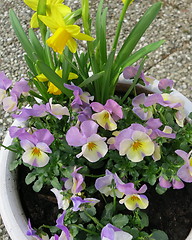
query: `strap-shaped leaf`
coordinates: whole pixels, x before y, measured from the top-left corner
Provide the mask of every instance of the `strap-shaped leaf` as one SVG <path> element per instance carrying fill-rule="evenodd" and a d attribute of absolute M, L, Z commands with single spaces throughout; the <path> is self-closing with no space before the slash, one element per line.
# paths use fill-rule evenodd
<path fill-rule="evenodd" d="M 26 52 L 29 58 L 33 61 L 35 61 L 36 60 L 33 54 L 34 50 L 33 47 L 30 42 L 19 21 L 16 15 L 12 9 L 9 12 L 10 19 L 11 23 L 16 35 L 20 42 L 23 48 Z"/>
<path fill-rule="evenodd" d="M 44 50 L 39 41 L 39 40 L 35 34 L 32 28 L 30 28 L 29 31 L 29 37 L 32 45 L 34 49 L 36 54 L 40 60 L 44 60 L 43 56 L 43 52 Z"/>
<path fill-rule="evenodd" d="M 83 81 L 79 86 L 79 87 L 83 88 L 82 87 L 86 86 L 86 85 L 91 83 L 99 79 L 104 75 L 104 71 L 100 72 L 96 74 L 95 74 L 92 76 Z"/>
<path fill-rule="evenodd" d="M 121 69 L 122 71 L 125 67 L 130 66 L 134 63 L 138 61 L 140 59 L 147 55 L 149 53 L 154 51 L 160 47 L 165 41 L 163 40 L 159 40 L 161 41 L 158 41 L 154 43 L 148 45 L 144 47 L 137 51 L 129 57 L 128 58 L 128 59 L 121 63 Z"/>
<path fill-rule="evenodd" d="M 155 18 L 159 11 L 161 7 L 161 2 L 156 2 L 158 3 L 153 4 L 145 13 L 138 23 L 135 26 L 125 41 L 117 56 L 116 61 L 116 67 L 118 68 L 120 67 L 122 62 L 126 60 L 130 54 L 131 54 L 135 47 L 138 42 L 143 35 L 144 33 Z"/>
<path fill-rule="evenodd" d="M 63 79 L 58 76 L 49 66 L 44 63 L 40 61 L 37 61 L 37 65 L 41 72 L 47 77 L 50 82 L 51 82 L 66 95 L 69 97 L 71 96 L 71 95 L 68 89 L 65 88 L 64 85 Z"/>

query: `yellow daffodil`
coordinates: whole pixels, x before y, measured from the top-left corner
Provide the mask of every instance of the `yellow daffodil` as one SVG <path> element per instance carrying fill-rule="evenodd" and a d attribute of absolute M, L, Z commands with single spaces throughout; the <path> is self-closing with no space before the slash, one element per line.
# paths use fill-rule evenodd
<path fill-rule="evenodd" d="M 53 83 L 49 81 L 48 84 L 48 93 L 55 95 L 60 95 L 62 93 L 61 90 L 56 87 Z M 44 74 L 40 74 L 36 76 L 36 79 L 41 82 L 45 82 L 49 80 L 47 78 Z M 78 77 L 79 76 L 74 73 L 69 73 L 69 75 L 68 80 L 77 79 Z M 61 77 L 62 77 L 62 70 L 60 69 L 58 69 L 54 72 Z"/>
<path fill-rule="evenodd" d="M 71 13 L 71 9 L 67 6 L 63 4 L 63 0 L 47 0 L 46 3 L 46 16 L 51 16 L 53 11 L 55 12 L 55 11 L 59 13 L 63 16 L 67 15 L 67 14 Z M 35 12 L 32 17 L 30 23 L 31 28 L 38 28 L 39 26 L 37 14 L 37 9 L 39 0 L 24 0 L 25 4 L 29 6 L 31 9 L 35 11 Z"/>
<path fill-rule="evenodd" d="M 61 14 L 55 12 L 50 16 L 45 16 L 39 15 L 39 19 L 46 25 L 49 27 L 53 34 L 46 42 L 49 47 L 53 48 L 54 51 L 60 53 L 61 55 L 64 49 L 66 45 L 72 53 L 75 53 L 77 49 L 77 44 L 75 40 L 74 39 L 90 41 L 94 41 L 94 38 L 82 33 L 80 33 L 80 27 L 76 25 L 66 25 L 64 20 Z"/>

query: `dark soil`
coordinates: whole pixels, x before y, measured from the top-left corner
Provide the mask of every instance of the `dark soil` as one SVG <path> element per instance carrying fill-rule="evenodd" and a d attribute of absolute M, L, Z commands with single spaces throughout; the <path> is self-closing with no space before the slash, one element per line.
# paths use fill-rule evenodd
<path fill-rule="evenodd" d="M 146 211 L 149 217 L 150 225 L 150 230 L 155 229 L 162 230 L 166 232 L 170 240 L 185 240 L 189 233 L 192 227 L 192 184 L 186 184 L 184 189 L 178 190 L 170 189 L 162 195 L 158 195 L 153 187 L 149 187 L 146 195 L 148 196 L 150 204 Z M 30 218 L 33 227 L 38 227 L 44 224 L 54 226 L 58 213 L 57 203 L 54 194 L 47 188 L 43 188 L 39 193 L 35 193 L 32 189 L 31 185 L 26 186 L 25 181 L 25 177 L 27 173 L 27 168 L 23 166 L 19 166 L 19 182 L 18 187 L 22 204 L 27 218 Z"/>

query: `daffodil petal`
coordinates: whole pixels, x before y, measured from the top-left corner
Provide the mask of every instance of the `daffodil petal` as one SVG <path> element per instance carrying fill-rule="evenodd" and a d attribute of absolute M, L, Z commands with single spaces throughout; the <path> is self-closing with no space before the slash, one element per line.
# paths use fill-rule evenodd
<path fill-rule="evenodd" d="M 74 53 L 77 51 L 77 44 L 75 40 L 71 38 L 70 38 L 67 43 L 68 44 L 66 44 L 71 52 Z"/>
<path fill-rule="evenodd" d="M 94 40 L 94 38 L 86 34 L 80 33 L 74 37 L 79 40 L 92 41 Z"/>
<path fill-rule="evenodd" d="M 38 28 L 39 26 L 37 14 L 37 12 L 35 12 L 32 16 L 31 21 L 30 19 L 30 24 L 31 28 Z"/>
<path fill-rule="evenodd" d="M 32 10 L 37 11 L 38 1 L 39 0 L 24 0 L 24 3 L 32 9 Z"/>
<path fill-rule="evenodd" d="M 41 82 L 45 82 L 49 80 L 47 78 L 44 74 L 40 74 L 38 75 L 34 78 Z"/>

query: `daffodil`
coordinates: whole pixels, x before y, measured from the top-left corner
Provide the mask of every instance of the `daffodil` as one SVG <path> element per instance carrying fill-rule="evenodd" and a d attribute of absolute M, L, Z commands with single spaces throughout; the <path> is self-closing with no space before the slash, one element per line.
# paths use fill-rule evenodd
<path fill-rule="evenodd" d="M 62 93 L 61 90 L 56 87 L 53 83 L 49 81 L 48 84 L 48 93 L 55 95 L 60 95 Z M 44 74 L 40 74 L 36 76 L 36 79 L 41 82 L 45 82 L 49 80 L 48 79 Z M 74 73 L 69 73 L 68 81 L 69 80 L 70 80 L 78 78 L 78 77 L 79 76 Z M 58 69 L 54 72 L 61 77 L 62 77 L 62 70 L 60 69 Z"/>
<path fill-rule="evenodd" d="M 53 11 L 53 15 L 52 13 L 51 16 L 45 16 L 39 15 L 39 19 L 47 26 L 48 26 L 53 34 L 50 38 L 48 38 L 46 42 L 48 46 L 52 48 L 55 52 L 62 54 L 63 50 L 67 46 L 72 53 L 75 53 L 77 49 L 77 44 L 75 40 L 74 39 L 90 41 L 94 41 L 94 38 L 82 33 L 80 33 L 80 27 L 76 25 L 66 25 L 62 15 Z"/>
<path fill-rule="evenodd" d="M 55 11 L 59 13 L 63 16 L 67 15 L 67 14 L 71 13 L 71 9 L 67 6 L 63 4 L 63 0 L 47 0 L 46 3 L 46 16 L 51 16 L 53 11 Z M 39 0 L 24 0 L 25 4 L 29 6 L 31 9 L 35 11 L 35 12 L 32 17 L 30 23 L 31 28 L 38 28 L 39 26 L 37 12 L 38 4 Z"/>

